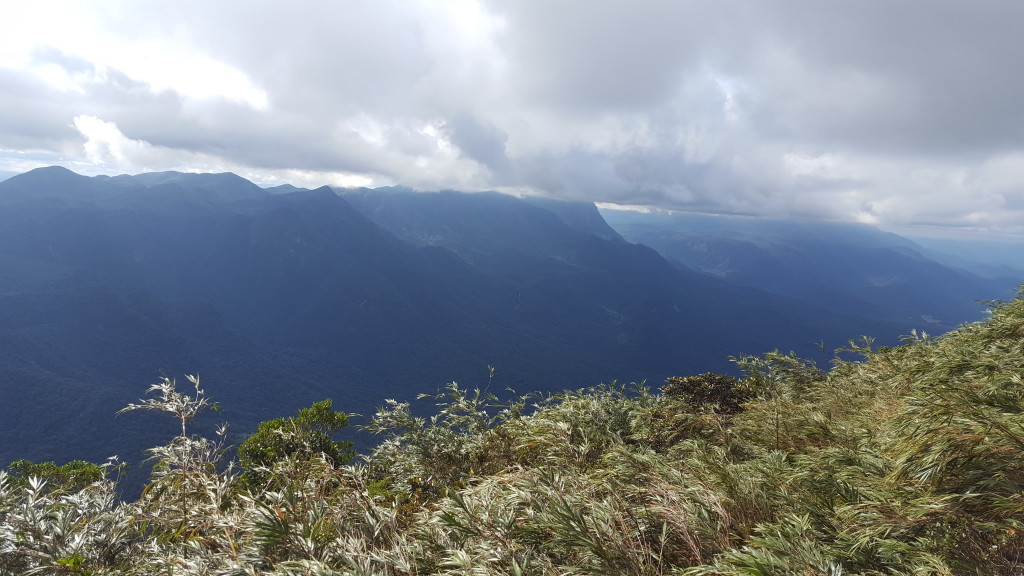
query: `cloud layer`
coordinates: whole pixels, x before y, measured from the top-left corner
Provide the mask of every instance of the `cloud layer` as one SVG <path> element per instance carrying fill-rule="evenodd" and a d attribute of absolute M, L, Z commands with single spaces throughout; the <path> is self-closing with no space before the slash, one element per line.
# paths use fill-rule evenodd
<path fill-rule="evenodd" d="M 820 2 L 679 1 L 609 2 L 519 0 L 238 2 L 20 2 L 5 8 L 5 39 L 0 42 L 0 170 L 19 170 L 56 162 L 88 174 L 174 169 L 230 170 L 264 183 L 375 185 L 398 183 L 420 188 L 497 189 L 561 197 L 714 212 L 863 221 L 890 227 L 927 226 L 1024 235 L 1024 65 L 1020 64 L 1024 4 L 1012 1 Z"/>

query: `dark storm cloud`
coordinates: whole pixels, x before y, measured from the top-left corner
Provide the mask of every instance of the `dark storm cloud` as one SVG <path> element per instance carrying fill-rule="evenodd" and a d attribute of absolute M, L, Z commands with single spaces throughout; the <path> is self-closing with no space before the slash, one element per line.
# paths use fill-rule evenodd
<path fill-rule="evenodd" d="M 1017 24 L 1024 15 L 1024 5 L 1012 2 L 936 2 L 788 3 L 783 11 L 764 10 L 765 29 L 773 31 L 759 54 L 746 60 L 736 71 L 759 85 L 768 103 L 764 115 L 775 117 L 785 136 L 809 138 L 839 144 L 876 147 L 896 152 L 917 153 L 927 152 L 974 153 L 1018 145 L 1024 121 L 1019 112 L 1024 85 L 1016 52 L 1022 44 Z"/>
<path fill-rule="evenodd" d="M 500 41 L 509 54 L 517 81 L 511 86 L 525 101 L 535 101 L 545 105 L 592 111 L 608 109 L 642 109 L 670 99 L 685 73 L 699 66 L 702 55 L 697 31 L 704 16 L 687 9 L 686 3 L 660 1 L 639 3 L 609 2 L 528 2 L 495 3 L 496 7 L 509 18 L 509 27 L 517 32 L 504 35 Z"/>
<path fill-rule="evenodd" d="M 753 94 L 750 112 L 767 136 L 848 146 L 876 146 L 913 153 L 943 148 L 956 152 L 1018 144 L 1024 119 L 1019 113 L 1024 89 L 1017 49 L 1022 45 L 1018 23 L 1024 20 L 1024 4 L 1009 2 L 862 2 L 850 3 L 790 2 L 724 2 L 601 3 L 600 8 L 578 3 L 509 2 L 502 5 L 513 24 L 521 24 L 526 31 L 508 42 L 517 60 L 524 92 L 544 101 L 604 110 L 622 106 L 654 109 L 670 101 L 686 78 L 712 71 L 741 80 Z"/>

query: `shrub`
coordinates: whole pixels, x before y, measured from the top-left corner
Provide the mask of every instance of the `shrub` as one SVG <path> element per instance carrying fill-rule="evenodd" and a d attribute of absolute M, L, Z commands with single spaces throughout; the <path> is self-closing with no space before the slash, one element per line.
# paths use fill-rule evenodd
<path fill-rule="evenodd" d="M 351 442 L 334 440 L 334 435 L 348 424 L 348 415 L 342 412 L 334 412 L 331 399 L 326 399 L 299 410 L 297 416 L 273 419 L 261 423 L 255 432 L 239 446 L 237 455 L 241 466 L 246 470 L 241 479 L 244 485 L 255 490 L 267 489 L 274 481 L 273 467 L 290 456 L 305 461 L 320 456 L 335 466 L 345 465 L 354 455 Z"/>

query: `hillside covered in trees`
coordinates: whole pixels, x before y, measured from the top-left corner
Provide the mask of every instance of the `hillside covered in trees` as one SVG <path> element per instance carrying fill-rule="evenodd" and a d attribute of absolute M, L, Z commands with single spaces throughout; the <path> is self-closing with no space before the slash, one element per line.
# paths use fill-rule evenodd
<path fill-rule="evenodd" d="M 380 436 L 375 449 L 348 462 L 349 446 L 332 438 L 347 421 L 329 401 L 266 423 L 237 450 L 190 431 L 191 418 L 212 405 L 196 380 L 194 390 L 165 379 L 128 410 L 153 410 L 180 424 L 180 435 L 151 450 L 154 466 L 149 486 L 137 500 L 117 498 L 117 467 L 74 463 L 62 466 L 18 462 L 0 477 L 0 574 L 647 574 L 730 575 L 811 574 L 1019 574 L 1024 566 L 1024 297 L 994 305 L 988 318 L 937 338 L 917 333 L 897 347 L 875 347 L 867 340 L 839 351 L 828 370 L 783 352 L 735 359 L 743 377 L 707 374 L 670 378 L 660 390 L 611 385 L 543 397 L 502 401 L 452 385 L 435 398 L 434 414 L 422 418 L 409 402 L 388 402 L 367 427 Z"/>
<path fill-rule="evenodd" d="M 0 440 L 0 468 L 15 460 L 102 460 L 114 453 L 133 463 L 174 429 L 133 414 L 110 426 L 112 414 L 139 396 L 139 384 L 189 371 L 212 383 L 238 443 L 264 421 L 327 397 L 344 399 L 343 410 L 368 415 L 386 398 L 412 398 L 449 381 L 476 382 L 495 366 L 494 388 L 552 392 L 613 380 L 659 382 L 672 375 L 732 370 L 728 357 L 780 348 L 808 356 L 864 333 L 892 345 L 912 327 L 926 326 L 936 334 L 983 316 L 975 301 L 1003 297 L 1021 280 L 987 282 L 944 267 L 939 275 L 917 275 L 911 261 L 892 265 L 901 281 L 883 289 L 891 298 L 924 303 L 901 317 L 836 300 L 830 307 L 731 283 L 672 263 L 652 248 L 624 241 L 606 224 L 593 204 L 558 202 L 539 204 L 497 193 L 416 193 L 406 190 L 264 189 L 234 174 L 153 173 L 88 177 L 51 166 L 0 181 Z M 924 288 L 938 286 L 971 308 L 964 311 L 933 305 Z M 795 283 L 811 277 L 792 275 Z"/>

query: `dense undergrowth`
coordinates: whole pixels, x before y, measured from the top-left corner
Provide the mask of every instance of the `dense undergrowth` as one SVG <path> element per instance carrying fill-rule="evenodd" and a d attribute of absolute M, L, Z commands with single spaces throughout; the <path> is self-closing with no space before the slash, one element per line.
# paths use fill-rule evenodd
<path fill-rule="evenodd" d="M 915 334 L 899 347 L 875 349 L 867 342 L 849 347 L 827 372 L 803 360 L 780 353 L 737 359 L 743 378 L 710 374 L 672 379 L 657 393 L 641 387 L 603 386 L 542 399 L 500 403 L 481 393 L 451 386 L 438 396 L 433 417 L 416 417 L 407 403 L 390 402 L 367 427 L 382 436 L 376 449 L 350 464 L 335 461 L 348 447 L 324 438 L 345 422 L 326 405 L 266 427 L 262 445 L 246 447 L 249 470 L 240 470 L 221 441 L 188 434 L 188 420 L 208 403 L 195 381 L 196 394 L 182 394 L 168 380 L 154 387 L 155 398 L 129 408 L 163 410 L 182 420 L 182 435 L 151 451 L 155 464 L 150 484 L 136 502 L 119 501 L 114 482 L 21 463 L 12 475 L 0 474 L 0 574 L 685 574 L 689 575 L 850 574 L 1021 574 L 1024 562 L 1024 298 L 995 305 L 987 319 L 937 338 Z M 317 417 L 334 425 L 317 429 Z"/>

